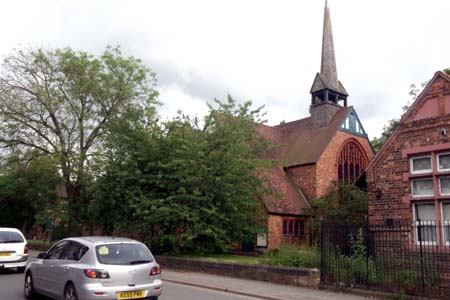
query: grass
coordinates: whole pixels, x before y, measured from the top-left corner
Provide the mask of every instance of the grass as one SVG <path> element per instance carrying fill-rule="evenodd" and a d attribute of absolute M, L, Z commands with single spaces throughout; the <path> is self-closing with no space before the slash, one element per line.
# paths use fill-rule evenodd
<path fill-rule="evenodd" d="M 51 246 L 56 242 L 51 242 L 47 240 L 48 241 L 40 240 L 34 240 L 30 239 L 26 242 L 31 246 L 40 246 L 44 247 L 44 246 L 49 248 Z"/>
<path fill-rule="evenodd" d="M 222 254 L 218 255 L 184 255 L 181 257 L 197 259 L 214 262 L 222 262 L 237 263 L 256 264 L 260 264 L 262 263 L 260 258 L 259 257 L 249 256 L 245 256 L 229 254 Z"/>
<path fill-rule="evenodd" d="M 281 266 L 294 267 L 317 268 L 319 265 L 319 255 L 317 249 L 309 248 L 300 249 L 294 246 L 283 246 L 278 249 L 267 253 L 261 256 L 245 256 L 229 254 L 213 255 L 183 255 L 181 257 L 197 259 L 214 262 L 223 262 L 236 263 L 255 264 L 266 265 Z"/>

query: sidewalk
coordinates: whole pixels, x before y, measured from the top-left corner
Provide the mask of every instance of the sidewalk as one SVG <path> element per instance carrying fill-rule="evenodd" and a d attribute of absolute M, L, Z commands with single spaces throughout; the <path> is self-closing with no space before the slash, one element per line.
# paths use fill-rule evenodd
<path fill-rule="evenodd" d="M 367 297 L 344 293 L 326 291 L 307 288 L 276 284 L 260 281 L 240 279 L 226 276 L 221 276 L 204 273 L 187 272 L 178 270 L 162 269 L 162 277 L 164 281 L 174 283 L 226 292 L 231 294 L 235 294 L 270 300 L 360 300 L 377 299 L 373 297 Z M 30 250 L 30 257 L 36 257 L 40 251 Z"/>
<path fill-rule="evenodd" d="M 165 282 L 169 282 L 210 289 L 236 294 L 254 297 L 262 299 L 273 300 L 359 300 L 376 299 L 372 297 L 366 297 L 350 294 L 335 292 L 283 285 L 274 284 L 266 282 L 233 278 L 234 277 L 221 276 L 204 273 L 187 272 L 176 270 L 162 269 L 162 277 Z"/>

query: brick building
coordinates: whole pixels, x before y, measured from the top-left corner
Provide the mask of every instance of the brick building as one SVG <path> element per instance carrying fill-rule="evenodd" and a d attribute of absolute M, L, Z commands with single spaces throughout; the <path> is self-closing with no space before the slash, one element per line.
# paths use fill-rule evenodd
<path fill-rule="evenodd" d="M 368 166 L 366 173 L 367 186 L 369 195 L 369 219 L 371 223 L 380 223 L 385 225 L 404 224 L 417 228 L 420 222 L 422 244 L 450 246 L 450 240 L 450 95 L 450 76 L 442 72 L 437 72 L 402 118 L 399 125 Z M 419 244 L 419 233 L 417 229 L 411 232 L 410 243 Z"/>
<path fill-rule="evenodd" d="M 280 162 L 279 166 L 274 168 L 268 176 L 271 182 L 271 187 L 275 192 L 276 196 L 264 198 L 264 202 L 268 215 L 267 236 L 259 236 L 257 240 L 257 247 L 273 249 L 285 243 L 293 243 L 300 244 L 308 240 L 308 229 L 306 222 L 309 216 L 306 211 L 310 204 L 315 199 L 328 193 L 333 186 L 333 182 L 357 180 L 374 154 L 367 136 L 354 108 L 346 105 L 348 94 L 337 75 L 329 8 L 326 3 L 324 14 L 321 72 L 316 74 L 311 90 L 310 117 L 274 126 L 260 126 L 260 132 L 268 141 L 277 146 L 275 150 L 270 152 L 270 156 Z"/>

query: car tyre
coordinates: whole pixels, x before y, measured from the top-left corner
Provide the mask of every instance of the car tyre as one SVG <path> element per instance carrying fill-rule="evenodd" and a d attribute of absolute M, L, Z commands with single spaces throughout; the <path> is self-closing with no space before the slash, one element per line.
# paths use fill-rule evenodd
<path fill-rule="evenodd" d="M 78 300 L 77 292 L 76 291 L 75 287 L 72 283 L 68 283 L 64 291 L 64 300 Z"/>
<path fill-rule="evenodd" d="M 17 267 L 17 273 L 24 273 L 24 272 L 26 268 L 25 266 L 23 267 Z"/>
<path fill-rule="evenodd" d="M 26 299 L 33 299 L 36 295 L 37 294 L 34 288 L 33 278 L 31 272 L 29 272 L 25 275 L 24 290 L 24 295 Z"/>

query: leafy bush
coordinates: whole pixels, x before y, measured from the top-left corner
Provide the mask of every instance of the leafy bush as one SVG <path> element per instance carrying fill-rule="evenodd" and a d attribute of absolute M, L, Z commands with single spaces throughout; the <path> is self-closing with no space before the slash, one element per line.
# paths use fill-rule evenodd
<path fill-rule="evenodd" d="M 316 248 L 305 248 L 301 249 L 295 246 L 291 245 L 281 246 L 281 247 L 266 254 L 260 259 L 263 264 L 278 266 L 296 267 L 315 268 L 319 267 L 320 263 L 320 257 L 318 252 Z"/>
<path fill-rule="evenodd" d="M 418 278 L 416 272 L 412 270 L 400 270 L 397 274 L 396 278 L 397 284 L 403 292 L 404 291 L 408 291 L 414 289 L 418 282 Z"/>
<path fill-rule="evenodd" d="M 378 279 L 377 265 L 373 257 L 367 257 L 367 251 L 362 230 L 361 228 L 355 236 L 349 236 L 351 244 L 349 252 L 345 254 L 336 246 L 328 244 L 324 247 L 327 249 L 326 258 L 326 272 L 334 277 L 334 283 L 339 287 L 352 287 L 358 284 L 375 284 Z"/>

